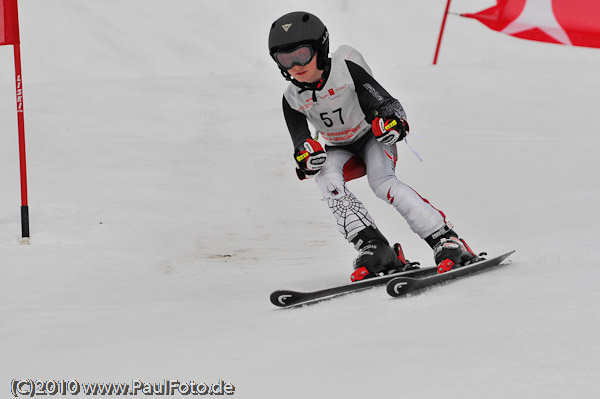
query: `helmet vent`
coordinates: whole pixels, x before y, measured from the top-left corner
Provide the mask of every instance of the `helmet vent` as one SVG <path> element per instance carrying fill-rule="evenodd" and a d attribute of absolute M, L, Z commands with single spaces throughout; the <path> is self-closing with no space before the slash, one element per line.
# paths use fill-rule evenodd
<path fill-rule="evenodd" d="M 302 18 L 303 23 L 304 22 L 307 22 L 309 20 L 310 16 L 308 13 L 306 14 L 304 14 Z"/>

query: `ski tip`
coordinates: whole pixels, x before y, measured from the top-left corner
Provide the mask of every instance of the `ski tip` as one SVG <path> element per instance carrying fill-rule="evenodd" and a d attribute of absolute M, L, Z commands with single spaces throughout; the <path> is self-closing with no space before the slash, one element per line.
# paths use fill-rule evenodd
<path fill-rule="evenodd" d="M 513 251 L 510 251 L 504 254 L 499 257 L 503 259 L 500 261 L 503 261 L 516 252 L 516 250 L 511 250 Z"/>

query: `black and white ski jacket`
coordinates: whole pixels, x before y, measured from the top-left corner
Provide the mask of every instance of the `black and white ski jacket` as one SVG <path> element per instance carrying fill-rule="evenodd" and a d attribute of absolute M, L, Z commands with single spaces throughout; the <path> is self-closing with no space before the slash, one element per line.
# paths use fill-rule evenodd
<path fill-rule="evenodd" d="M 328 146 L 339 146 L 351 144 L 367 134 L 371 134 L 371 123 L 377 112 L 384 117 L 398 115 L 406 119 L 406 115 L 400 102 L 389 94 L 373 77 L 371 70 L 360 53 L 350 46 L 342 45 L 332 54 L 330 72 L 324 85 L 318 91 L 300 89 L 291 82 L 283 95 L 283 112 L 295 148 L 299 148 L 311 135 L 308 122 Z"/>

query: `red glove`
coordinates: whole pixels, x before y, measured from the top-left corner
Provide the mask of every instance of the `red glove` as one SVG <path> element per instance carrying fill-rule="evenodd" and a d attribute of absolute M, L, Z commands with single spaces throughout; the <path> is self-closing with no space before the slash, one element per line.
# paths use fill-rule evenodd
<path fill-rule="evenodd" d="M 401 118 L 394 118 L 385 120 L 379 117 L 375 117 L 372 122 L 372 131 L 378 141 L 384 144 L 390 145 L 405 138 L 409 131 L 409 126 L 407 121 Z"/>
<path fill-rule="evenodd" d="M 313 139 L 307 139 L 300 148 L 296 149 L 294 156 L 298 166 L 296 171 L 299 179 L 302 180 L 311 177 L 320 171 L 327 159 L 327 155 L 320 143 Z"/>

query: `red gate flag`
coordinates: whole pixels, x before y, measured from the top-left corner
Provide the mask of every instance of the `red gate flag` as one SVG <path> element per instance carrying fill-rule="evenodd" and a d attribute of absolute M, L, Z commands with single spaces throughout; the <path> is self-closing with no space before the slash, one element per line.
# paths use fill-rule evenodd
<path fill-rule="evenodd" d="M 17 0 L 0 0 L 0 45 L 14 44 L 19 42 L 18 22 L 17 11 Z"/>
<path fill-rule="evenodd" d="M 568 45 L 600 48 L 600 1 L 596 0 L 497 0 L 497 5 L 476 13 L 460 14 L 462 16 L 476 19 L 491 29 L 520 38 L 524 39 Z"/>

